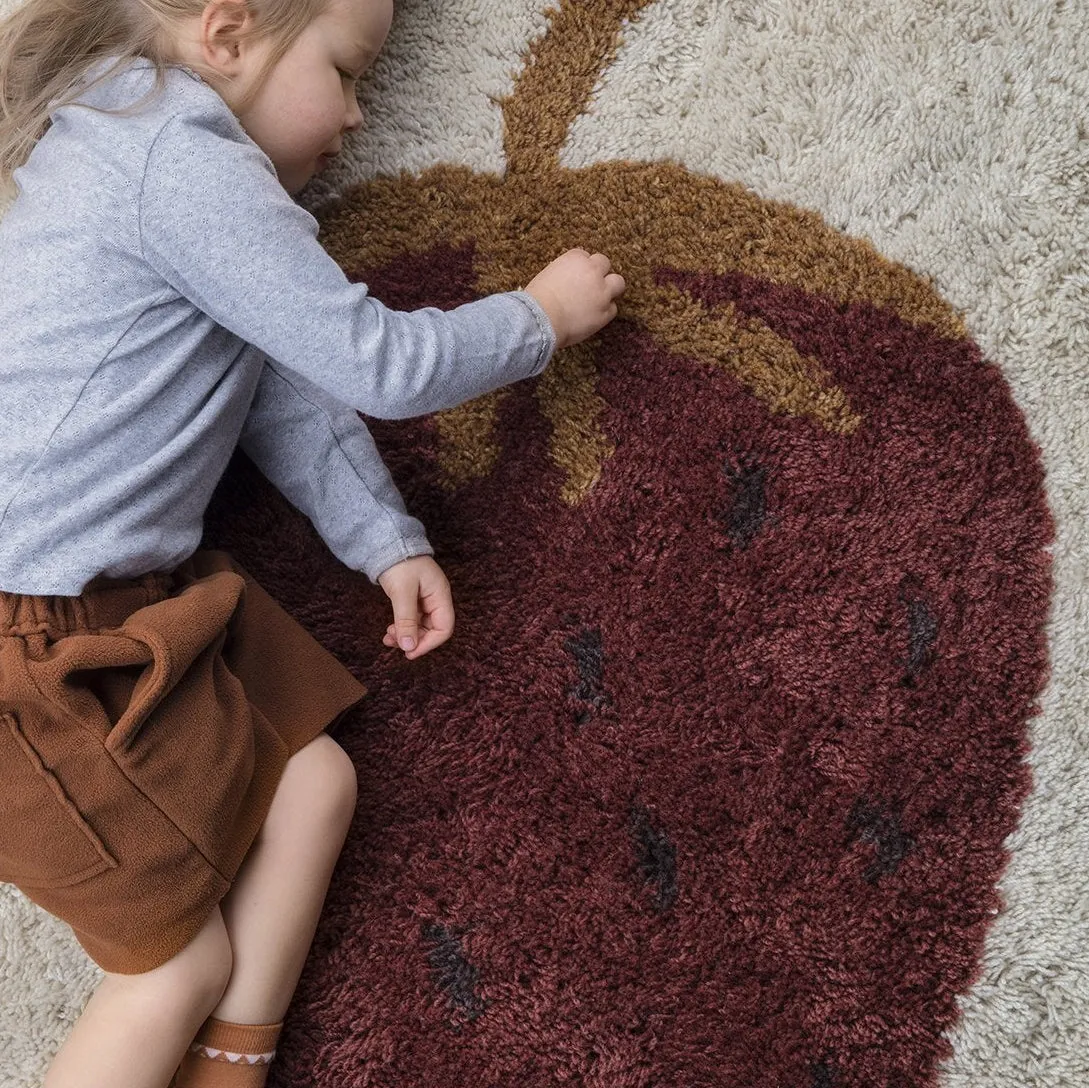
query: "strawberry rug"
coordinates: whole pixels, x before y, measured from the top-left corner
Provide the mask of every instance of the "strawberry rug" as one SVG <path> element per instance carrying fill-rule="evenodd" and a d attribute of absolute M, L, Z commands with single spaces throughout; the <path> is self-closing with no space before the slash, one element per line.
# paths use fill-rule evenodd
<path fill-rule="evenodd" d="M 658 1086 L 1062 1088 L 1088 1078 L 1087 883 L 1087 507 L 1084 248 L 1089 229 L 1086 71 L 1075 44 L 1088 16 L 1051 0 L 849 3 L 710 0 L 474 0 L 402 0 L 388 47 L 362 93 L 370 118 L 343 161 L 304 195 L 333 257 L 388 305 L 447 307 L 521 283 L 571 244 L 607 251 L 630 283 L 618 321 L 587 345 L 559 354 L 542 377 L 433 418 L 368 423 L 453 585 L 459 625 L 452 643 L 413 664 L 381 646 L 389 606 L 375 586 L 337 564 L 305 521 L 239 456 L 221 484 L 207 523 L 207 542 L 227 548 L 369 687 L 369 698 L 334 731 L 360 772 L 359 808 L 273 1068 L 272 1086 Z M 34 1084 L 96 977 L 63 930 L 8 889 L 0 898 L 0 1086 Z"/>

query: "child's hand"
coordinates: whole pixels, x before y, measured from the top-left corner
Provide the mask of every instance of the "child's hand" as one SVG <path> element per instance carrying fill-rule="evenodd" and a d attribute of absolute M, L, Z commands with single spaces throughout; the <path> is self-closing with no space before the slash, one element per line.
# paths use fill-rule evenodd
<path fill-rule="evenodd" d="M 544 309 L 554 327 L 558 348 L 576 344 L 592 335 L 615 317 L 617 312 L 616 300 L 625 289 L 625 281 L 620 275 L 611 272 L 611 261 L 602 253 L 589 254 L 585 249 L 571 249 L 553 261 L 528 284 L 526 290 Z"/>
<path fill-rule="evenodd" d="M 384 646 L 401 648 L 409 660 L 416 659 L 446 641 L 454 630 L 454 612 L 449 582 L 433 558 L 425 555 L 403 560 L 379 575 L 378 581 L 393 605 L 394 620 L 383 637 Z"/>

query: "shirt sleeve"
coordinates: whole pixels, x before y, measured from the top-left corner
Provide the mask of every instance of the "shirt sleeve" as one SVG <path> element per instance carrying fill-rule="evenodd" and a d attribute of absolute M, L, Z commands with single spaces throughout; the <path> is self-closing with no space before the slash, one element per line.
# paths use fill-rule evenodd
<path fill-rule="evenodd" d="M 427 308 L 409 312 L 395 312 L 370 296 L 365 284 L 353 284 L 317 241 L 318 225 L 283 189 L 269 160 L 225 108 L 174 115 L 158 133 L 149 151 L 140 197 L 140 232 L 143 257 L 172 287 L 220 325 L 259 349 L 283 371 L 291 370 L 345 404 L 375 418 L 403 418 L 448 408 L 543 370 L 556 344 L 551 324 L 535 300 L 522 291 L 493 295 L 449 311 Z"/>
<path fill-rule="evenodd" d="M 365 425 L 356 412 L 298 377 L 278 371 L 273 365 L 264 365 L 239 443 L 242 449 L 289 501 L 308 516 L 332 552 L 349 567 L 363 571 L 373 582 L 390 566 L 413 556 L 434 554 L 421 523 L 410 515 Z"/>

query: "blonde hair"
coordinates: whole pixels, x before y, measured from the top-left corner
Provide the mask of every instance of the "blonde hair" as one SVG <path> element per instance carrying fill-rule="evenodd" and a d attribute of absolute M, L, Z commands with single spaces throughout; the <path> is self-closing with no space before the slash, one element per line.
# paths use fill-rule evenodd
<path fill-rule="evenodd" d="M 0 23 L 0 183 L 10 183 L 11 173 L 25 162 L 33 147 L 48 128 L 51 110 L 73 100 L 91 85 L 82 82 L 89 68 L 107 57 L 117 57 L 119 65 L 137 56 L 152 60 L 157 70 L 156 90 L 163 88 L 167 66 L 175 60 L 172 28 L 202 13 L 209 0 L 24 0 L 21 7 Z M 306 26 L 329 7 L 330 0 L 234 0 L 254 17 L 248 37 L 271 40 L 273 49 L 253 85 L 256 89 Z M 106 79 L 114 71 L 112 67 L 98 79 Z"/>

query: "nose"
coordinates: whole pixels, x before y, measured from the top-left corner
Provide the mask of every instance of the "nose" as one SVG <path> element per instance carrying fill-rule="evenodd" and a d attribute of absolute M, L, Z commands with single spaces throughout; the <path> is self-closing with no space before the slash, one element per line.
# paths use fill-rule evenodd
<path fill-rule="evenodd" d="M 348 132 L 357 130 L 361 128 L 364 120 L 361 108 L 357 98 L 354 86 L 349 86 L 346 90 L 346 110 L 344 124 L 344 131 Z"/>

